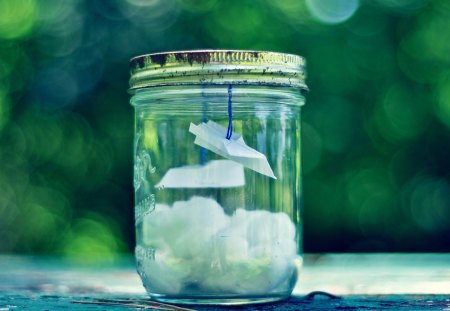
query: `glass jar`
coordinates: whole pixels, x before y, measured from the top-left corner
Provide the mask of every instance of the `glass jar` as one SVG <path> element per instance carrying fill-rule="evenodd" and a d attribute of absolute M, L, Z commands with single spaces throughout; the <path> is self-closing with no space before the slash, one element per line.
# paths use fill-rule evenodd
<path fill-rule="evenodd" d="M 301 204 L 302 200 L 301 159 L 300 145 L 301 135 L 300 108 L 305 103 L 302 93 L 306 90 L 303 58 L 288 54 L 264 52 L 207 50 L 201 51 L 159 53 L 136 57 L 131 60 L 131 103 L 135 108 L 134 173 L 137 270 L 148 293 L 154 300 L 175 303 L 216 304 L 242 304 L 274 301 L 289 297 L 296 283 L 302 264 L 301 250 L 302 238 Z"/>

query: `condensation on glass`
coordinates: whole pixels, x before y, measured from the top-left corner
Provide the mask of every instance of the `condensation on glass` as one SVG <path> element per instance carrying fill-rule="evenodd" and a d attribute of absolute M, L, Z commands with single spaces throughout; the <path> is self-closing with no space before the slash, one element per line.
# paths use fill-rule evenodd
<path fill-rule="evenodd" d="M 154 299 L 164 302 L 206 304 L 240 304 L 275 301 L 289 297 L 297 281 L 302 264 L 302 229 L 301 210 L 302 194 L 301 165 L 301 133 L 300 110 L 305 101 L 303 95 L 307 88 L 305 84 L 305 59 L 296 55 L 268 52 L 204 50 L 152 54 L 136 57 L 131 60 L 130 90 L 132 94 L 131 103 L 135 109 L 134 169 L 136 244 L 135 253 L 138 272 L 149 295 Z"/>

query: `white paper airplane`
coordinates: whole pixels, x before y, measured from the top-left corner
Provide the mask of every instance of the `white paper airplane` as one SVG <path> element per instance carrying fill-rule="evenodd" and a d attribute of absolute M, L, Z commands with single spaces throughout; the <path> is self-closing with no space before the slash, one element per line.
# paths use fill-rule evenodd
<path fill-rule="evenodd" d="M 194 143 L 215 153 L 229 159 L 241 164 L 257 172 L 275 179 L 277 179 L 272 170 L 265 155 L 250 147 L 246 144 L 240 134 L 236 133 L 233 133 L 230 139 L 226 139 L 227 129 L 224 127 L 212 121 L 208 121 L 207 123 L 202 123 L 198 125 L 191 123 L 189 130 L 192 133 L 196 136 Z"/>

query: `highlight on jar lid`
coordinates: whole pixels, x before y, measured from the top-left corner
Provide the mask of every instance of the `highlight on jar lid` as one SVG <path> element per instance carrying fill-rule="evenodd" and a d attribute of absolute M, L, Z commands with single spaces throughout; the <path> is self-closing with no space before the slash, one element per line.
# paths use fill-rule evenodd
<path fill-rule="evenodd" d="M 194 85 L 209 84 L 232 84 L 282 86 L 296 87 L 306 91 L 307 87 L 305 83 L 305 69 L 306 63 L 303 57 L 295 55 L 275 52 L 235 50 L 198 50 L 196 51 L 181 51 L 157 53 L 138 56 L 131 59 L 130 64 L 131 69 L 130 88 L 131 92 L 141 88 L 160 86 Z"/>

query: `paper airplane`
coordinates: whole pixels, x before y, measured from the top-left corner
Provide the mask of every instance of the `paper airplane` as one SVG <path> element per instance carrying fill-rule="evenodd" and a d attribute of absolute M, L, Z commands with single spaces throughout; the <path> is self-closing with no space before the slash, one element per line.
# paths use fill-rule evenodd
<path fill-rule="evenodd" d="M 227 160 L 213 160 L 204 165 L 198 165 L 178 167 L 169 169 L 158 184 L 154 187 L 159 188 L 216 188 L 239 187 L 245 185 L 244 171 L 242 165 L 233 161 Z"/>
<path fill-rule="evenodd" d="M 202 123 L 198 125 L 191 123 L 189 130 L 192 133 L 196 136 L 194 143 L 215 153 L 238 163 L 259 173 L 270 177 L 276 179 L 276 178 L 265 155 L 250 147 L 246 144 L 240 134 L 236 133 L 233 133 L 230 139 L 226 139 L 227 129 L 224 127 L 212 121 L 208 121 L 207 123 Z"/>

